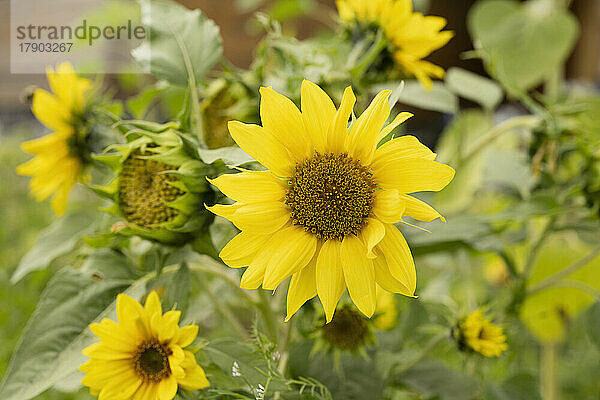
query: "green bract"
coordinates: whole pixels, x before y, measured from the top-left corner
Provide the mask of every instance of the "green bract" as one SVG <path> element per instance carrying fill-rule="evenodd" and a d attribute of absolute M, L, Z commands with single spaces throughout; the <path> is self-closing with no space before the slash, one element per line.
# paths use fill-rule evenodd
<path fill-rule="evenodd" d="M 204 204 L 214 202 L 214 194 L 206 180 L 207 175 L 213 167 L 199 160 L 194 139 L 167 127 L 163 132 L 153 132 L 137 129 L 127 135 L 128 143 L 111 146 L 106 153 L 95 157 L 99 161 L 111 168 L 116 176 L 108 185 L 91 187 L 95 192 L 112 200 L 113 204 L 103 210 L 121 217 L 124 221 L 113 225 L 112 231 L 121 235 L 134 235 L 165 244 L 182 245 L 207 232 L 214 217 L 206 211 Z"/>

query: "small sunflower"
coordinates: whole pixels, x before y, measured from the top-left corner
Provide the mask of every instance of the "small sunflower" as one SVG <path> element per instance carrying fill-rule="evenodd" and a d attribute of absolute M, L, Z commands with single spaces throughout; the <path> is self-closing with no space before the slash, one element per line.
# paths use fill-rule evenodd
<path fill-rule="evenodd" d="M 228 219 L 242 231 L 222 249 L 220 256 L 228 266 L 235 268 L 248 266 L 241 279 L 241 288 L 273 290 L 291 275 L 287 298 L 287 320 L 309 299 L 318 295 L 324 308 L 327 321 L 331 321 L 338 301 L 346 289 L 359 310 L 370 318 L 376 310 L 376 285 L 390 292 L 413 296 L 416 288 L 416 272 L 411 252 L 404 237 L 394 225 L 406 215 L 426 222 L 443 217 L 426 203 L 406 194 L 422 191 L 439 191 L 453 179 L 454 171 L 451 167 L 434 161 L 436 155 L 412 136 L 404 136 L 391 140 L 377 149 L 377 144 L 397 126 L 410 117 L 411 113 L 401 113 L 391 123 L 383 127 L 390 113 L 389 90 L 381 91 L 361 116 L 348 129 L 348 122 L 356 99 L 350 87 L 345 90 L 340 108 L 336 110 L 332 101 L 323 90 L 313 83 L 304 80 L 301 90 L 302 114 L 289 99 L 268 88 L 261 88 L 260 112 L 263 126 L 232 121 L 228 124 L 231 136 L 241 148 L 269 169 L 222 175 L 210 181 L 237 204 L 208 207 L 212 212 Z"/>
<path fill-rule="evenodd" d="M 485 317 L 482 310 L 478 309 L 467 316 L 464 321 L 460 324 L 460 335 L 459 340 L 460 344 L 486 357 L 498 356 L 508 349 L 505 336 L 501 327 L 494 324 Z"/>
<path fill-rule="evenodd" d="M 22 148 L 25 152 L 35 155 L 33 159 L 17 167 L 17 174 L 32 176 L 30 184 L 31 193 L 37 201 L 43 201 L 52 195 L 51 206 L 57 214 L 63 214 L 66 208 L 68 196 L 74 184 L 83 178 L 83 167 L 87 161 L 85 153 L 85 143 L 87 132 L 82 126 L 87 105 L 86 92 L 91 87 L 91 82 L 76 75 L 70 63 L 66 62 L 58 65 L 55 72 L 50 66 L 47 70 L 48 81 L 53 94 L 38 88 L 34 93 L 32 103 L 32 111 L 39 121 L 54 131 L 46 136 L 23 143 Z"/>
<path fill-rule="evenodd" d="M 181 311 L 169 311 L 163 314 L 158 294 L 154 291 L 149 294 L 144 307 L 127 295 L 121 293 L 117 298 L 117 315 L 119 323 L 104 318 L 100 323 L 90 323 L 90 329 L 101 341 L 86 348 L 81 353 L 92 358 L 78 368 L 87 375 L 82 379 L 82 384 L 89 387 L 92 394 L 102 400 L 170 400 L 174 398 L 179 387 L 188 390 L 195 390 L 208 387 L 209 383 L 202 368 L 197 364 L 194 354 L 186 349 L 196 338 L 199 328 L 193 325 L 182 327 L 178 326 Z"/>
<path fill-rule="evenodd" d="M 446 19 L 436 16 L 425 16 L 420 13 L 413 11 L 411 0 L 336 0 L 340 18 L 347 23 L 356 25 L 360 31 L 366 31 L 373 28 L 382 29 L 388 43 L 387 50 L 388 54 L 399 67 L 407 74 L 416 77 L 427 90 L 432 87 L 431 77 L 442 78 L 445 72 L 441 67 L 424 60 L 429 54 L 445 45 L 455 34 L 451 31 L 440 31 L 446 24 Z"/>

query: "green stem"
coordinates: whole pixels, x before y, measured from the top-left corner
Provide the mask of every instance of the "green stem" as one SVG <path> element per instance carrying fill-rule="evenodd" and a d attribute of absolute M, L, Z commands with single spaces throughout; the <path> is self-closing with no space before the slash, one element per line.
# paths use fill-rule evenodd
<path fill-rule="evenodd" d="M 492 129 L 485 135 L 470 149 L 462 156 L 462 163 L 464 163 L 477 154 L 484 148 L 493 142 L 505 133 L 519 127 L 527 127 L 531 128 L 538 124 L 540 120 L 538 116 L 531 115 L 514 117 L 503 122 Z"/>
<path fill-rule="evenodd" d="M 540 380 L 541 396 L 543 400 L 554 400 L 558 399 L 557 392 L 556 359 L 557 355 L 557 345 L 553 343 L 546 343 L 542 345 L 540 365 Z"/>
<path fill-rule="evenodd" d="M 553 286 L 560 282 L 562 280 L 575 272 L 586 265 L 600 254 L 600 245 L 598 245 L 587 255 L 572 264 L 564 269 L 553 275 L 530 287 L 526 294 L 530 295 L 533 294 Z"/>
<path fill-rule="evenodd" d="M 382 30 L 378 30 L 377 35 L 375 38 L 373 43 L 366 54 L 362 58 L 356 66 L 352 68 L 349 72 L 354 76 L 359 77 L 363 75 L 370 65 L 371 66 L 377 57 L 381 52 L 387 45 L 387 41 L 384 34 Z"/>
<path fill-rule="evenodd" d="M 281 357 L 279 362 L 278 369 L 281 374 L 285 376 L 285 372 L 287 367 L 287 365 L 289 358 L 289 346 L 291 341 L 291 337 L 293 332 L 293 323 L 294 319 L 290 319 L 286 324 L 283 343 L 282 348 L 280 352 Z"/>

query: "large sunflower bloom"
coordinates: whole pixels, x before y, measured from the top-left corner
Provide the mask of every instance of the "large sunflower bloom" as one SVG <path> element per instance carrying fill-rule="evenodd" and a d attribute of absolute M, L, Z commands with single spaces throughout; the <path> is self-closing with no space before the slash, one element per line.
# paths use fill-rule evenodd
<path fill-rule="evenodd" d="M 194 354 L 184 348 L 193 342 L 198 332 L 198 327 L 193 325 L 182 327 L 178 326 L 181 311 L 168 311 L 163 316 L 159 296 L 154 291 L 149 294 L 144 307 L 127 295 L 121 293 L 117 298 L 117 313 L 118 323 L 105 318 L 99 323 L 90 323 L 90 330 L 102 341 L 84 349 L 83 354 L 92 358 L 78 368 L 87 375 L 82 380 L 83 385 L 90 387 L 90 392 L 101 400 L 170 400 L 174 398 L 179 387 L 189 390 L 194 390 L 208 387 L 209 383 L 202 368 L 197 364 Z"/>
<path fill-rule="evenodd" d="M 431 77 L 443 78 L 445 71 L 441 67 L 422 59 L 434 51 L 444 46 L 455 34 L 451 31 L 439 31 L 446 25 L 446 21 L 443 17 L 435 16 L 425 16 L 412 10 L 412 0 L 337 0 L 337 5 L 341 19 L 348 23 L 357 23 L 363 27 L 376 26 L 381 28 L 388 42 L 388 48 L 395 63 L 402 68 L 405 73 L 415 76 L 425 88 L 429 89 L 432 85 Z"/>
<path fill-rule="evenodd" d="M 331 320 L 338 301 L 347 287 L 351 298 L 359 310 L 369 317 L 374 313 L 376 304 L 376 284 L 388 291 L 413 297 L 416 286 L 416 274 L 412 255 L 404 237 L 394 225 L 404 214 L 425 222 L 442 217 L 436 210 L 406 193 L 442 190 L 454 176 L 454 169 L 434 161 L 436 155 L 412 136 L 401 136 L 377 148 L 377 143 L 412 114 L 402 112 L 388 125 L 383 127 L 390 113 L 389 90 L 381 91 L 362 115 L 348 128 L 348 122 L 356 99 L 350 87 L 346 88 L 339 110 L 324 91 L 313 83 L 304 80 L 301 90 L 302 114 L 289 99 L 268 88 L 261 88 L 260 113 L 263 127 L 231 120 L 229 127 L 232 137 L 241 148 L 265 166 L 270 171 L 250 171 L 223 175 L 212 181 L 224 194 L 238 203 L 231 205 L 216 205 L 210 208 L 214 213 L 230 220 L 242 231 L 222 249 L 220 256 L 229 267 L 248 267 L 242 277 L 241 288 L 274 290 L 282 281 L 291 276 L 287 299 L 288 320 L 308 299 L 318 295 L 323 305 L 327 320 Z"/>
<path fill-rule="evenodd" d="M 498 356 L 509 348 L 502 327 L 495 325 L 485 317 L 482 310 L 478 309 L 467 316 L 460 326 L 461 341 L 462 345 L 465 345 L 472 350 L 486 357 Z"/>
<path fill-rule="evenodd" d="M 35 155 L 33 159 L 19 166 L 16 172 L 22 175 L 32 176 L 30 184 L 31 193 L 37 201 L 43 201 L 53 194 L 51 205 L 57 214 L 63 214 L 66 208 L 68 195 L 73 186 L 82 176 L 83 161 L 79 144 L 82 138 L 78 137 L 78 126 L 86 107 L 86 100 L 85 93 L 92 84 L 89 80 L 77 77 L 70 63 L 66 62 L 56 67 L 56 73 L 50 66 L 47 70 L 48 81 L 53 94 L 38 88 L 33 95 L 32 111 L 39 121 L 55 131 L 43 137 L 23 143 L 22 148 L 25 152 Z"/>

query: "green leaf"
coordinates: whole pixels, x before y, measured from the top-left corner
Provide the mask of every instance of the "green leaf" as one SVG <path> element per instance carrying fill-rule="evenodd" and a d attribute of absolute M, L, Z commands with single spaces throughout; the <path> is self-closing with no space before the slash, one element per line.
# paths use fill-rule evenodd
<path fill-rule="evenodd" d="M 33 271 L 45 269 L 57 258 L 71 251 L 83 236 L 89 233 L 93 230 L 93 219 L 91 215 L 83 212 L 68 215 L 56 221 L 43 231 L 42 231 L 33 247 L 21 260 L 17 268 L 10 279 L 13 284 L 21 280 L 24 276 Z"/>
<path fill-rule="evenodd" d="M 416 81 L 407 81 L 403 89 L 399 94 L 398 98 L 400 103 L 413 106 L 421 109 L 453 114 L 458 112 L 458 98 L 442 84 L 438 82 L 434 82 L 433 88 L 429 90 L 424 89 L 420 83 Z M 396 87 L 397 85 L 392 86 Z"/>
<path fill-rule="evenodd" d="M 222 41 L 219 28 L 214 22 L 206 17 L 198 10 L 190 10 L 174 2 L 154 0 L 142 0 L 142 22 L 147 26 L 149 33 L 148 40 L 132 52 L 135 59 L 152 74 L 171 83 L 186 86 L 191 78 L 198 84 L 212 68 L 222 57 Z"/>
<path fill-rule="evenodd" d="M 488 72 L 507 88 L 530 89 L 541 83 L 543 79 L 556 70 L 564 63 L 574 44 L 578 33 L 578 25 L 576 20 L 570 13 L 554 6 L 552 2 L 535 0 L 524 3 L 507 0 L 496 0 L 494 1 L 481 1 L 474 5 L 468 16 L 468 24 L 475 46 L 484 52 L 484 63 Z"/>
<path fill-rule="evenodd" d="M 503 92 L 500 86 L 494 81 L 458 67 L 452 67 L 446 72 L 445 81 L 448 88 L 457 95 L 476 102 L 486 109 L 491 110 L 498 106 L 503 97 Z"/>
<path fill-rule="evenodd" d="M 29 400 L 76 372 L 79 365 L 86 361 L 86 357 L 81 354 L 81 350 L 97 340 L 88 328 L 88 324 L 104 317 L 114 318 L 115 310 L 115 296 L 126 289 L 127 293 L 138 299 L 145 291 L 145 280 L 138 281 L 132 285 L 130 280 L 118 279 L 99 279 L 88 272 L 64 268 L 57 273 L 49 282 L 34 313 L 26 326 L 21 339 L 13 355 L 0 389 L 0 397 L 4 400 Z"/>
<path fill-rule="evenodd" d="M 217 149 L 206 149 L 198 148 L 198 153 L 203 162 L 210 164 L 217 160 L 221 159 L 226 165 L 235 166 L 255 161 L 252 157 L 248 156 L 242 149 L 236 146 L 230 146 Z"/>

